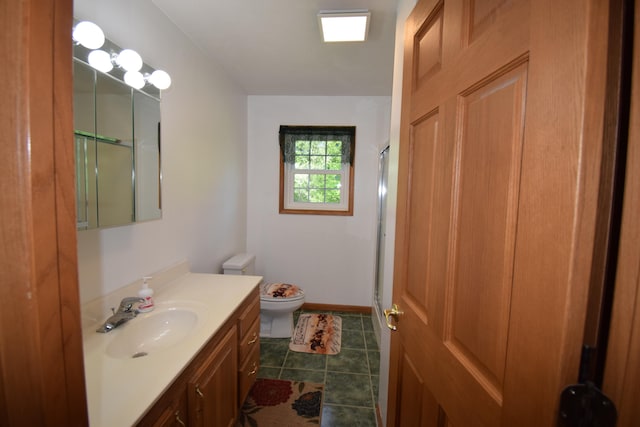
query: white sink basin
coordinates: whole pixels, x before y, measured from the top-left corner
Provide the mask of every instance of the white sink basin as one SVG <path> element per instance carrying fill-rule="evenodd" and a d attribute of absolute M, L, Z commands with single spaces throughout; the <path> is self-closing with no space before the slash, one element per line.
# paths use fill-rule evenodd
<path fill-rule="evenodd" d="M 133 358 L 146 356 L 178 344 L 190 335 L 195 329 L 198 322 L 198 312 L 189 308 L 167 308 L 157 309 L 153 312 L 141 314 L 110 333 L 114 335 L 106 348 L 106 353 L 110 356 L 116 358 Z"/>

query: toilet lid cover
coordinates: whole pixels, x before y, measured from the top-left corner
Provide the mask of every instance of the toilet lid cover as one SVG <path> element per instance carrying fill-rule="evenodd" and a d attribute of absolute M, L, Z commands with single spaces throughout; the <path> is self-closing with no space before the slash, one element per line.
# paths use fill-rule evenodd
<path fill-rule="evenodd" d="M 278 298 L 282 299 L 291 298 L 299 296 L 303 294 L 299 287 L 295 285 L 283 283 L 271 283 L 263 286 L 262 291 L 262 297 Z"/>

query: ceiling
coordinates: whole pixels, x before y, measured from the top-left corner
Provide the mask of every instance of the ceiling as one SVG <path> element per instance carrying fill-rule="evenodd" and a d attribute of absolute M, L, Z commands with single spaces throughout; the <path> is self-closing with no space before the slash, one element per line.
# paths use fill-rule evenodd
<path fill-rule="evenodd" d="M 230 76 L 250 95 L 282 95 L 331 96 L 338 95 L 361 96 L 391 96 L 397 0 L 152 0 L 203 52 L 223 67 Z M 316 14 L 322 10 L 348 10 L 367 9 L 371 12 L 368 40 L 364 42 L 340 43 L 323 43 Z"/>

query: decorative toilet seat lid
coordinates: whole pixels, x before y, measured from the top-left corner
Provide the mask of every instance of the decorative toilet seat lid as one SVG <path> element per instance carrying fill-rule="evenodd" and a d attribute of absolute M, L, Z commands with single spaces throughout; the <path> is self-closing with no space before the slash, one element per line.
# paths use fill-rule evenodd
<path fill-rule="evenodd" d="M 282 283 L 269 283 L 262 286 L 262 290 L 261 295 L 262 298 L 285 299 L 291 299 L 305 295 L 302 290 L 298 286 L 290 284 Z"/>

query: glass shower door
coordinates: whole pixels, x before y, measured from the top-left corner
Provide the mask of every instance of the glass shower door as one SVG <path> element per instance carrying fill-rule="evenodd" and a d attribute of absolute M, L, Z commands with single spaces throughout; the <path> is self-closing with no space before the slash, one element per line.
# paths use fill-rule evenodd
<path fill-rule="evenodd" d="M 378 216 L 377 239 L 376 262 L 376 269 L 374 295 L 374 303 L 376 304 L 379 314 L 383 312 L 382 304 L 383 290 L 385 249 L 386 225 L 387 191 L 389 154 L 389 146 L 388 146 L 380 152 L 379 165 L 378 202 Z"/>

